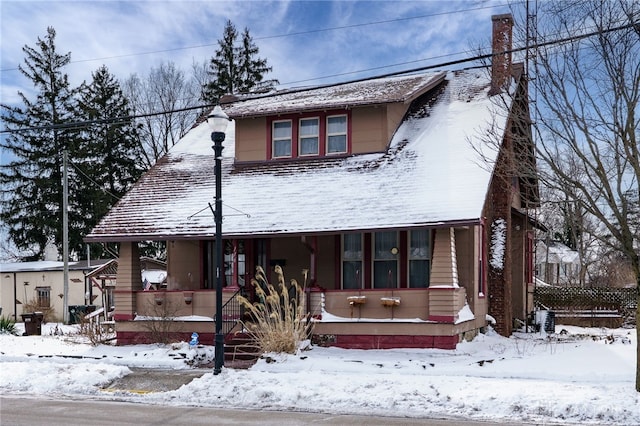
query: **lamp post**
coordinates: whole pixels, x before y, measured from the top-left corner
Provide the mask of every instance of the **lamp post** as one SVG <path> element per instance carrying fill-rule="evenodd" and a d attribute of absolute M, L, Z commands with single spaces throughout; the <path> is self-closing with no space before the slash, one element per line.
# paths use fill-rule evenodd
<path fill-rule="evenodd" d="M 215 219 L 216 266 L 216 304 L 215 327 L 215 350 L 214 375 L 219 374 L 224 363 L 224 336 L 222 333 L 222 273 L 221 269 L 223 264 L 222 235 L 222 209 L 221 186 L 221 161 L 223 148 L 222 143 L 225 138 L 225 133 L 229 118 L 222 110 L 218 104 L 207 117 L 207 121 L 211 129 L 211 138 L 214 144 L 213 148 L 215 156 L 215 209 L 214 213 Z"/>

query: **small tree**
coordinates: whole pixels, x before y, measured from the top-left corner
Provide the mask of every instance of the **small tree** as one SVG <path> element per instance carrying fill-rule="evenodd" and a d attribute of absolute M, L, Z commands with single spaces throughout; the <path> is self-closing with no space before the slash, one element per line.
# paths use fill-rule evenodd
<path fill-rule="evenodd" d="M 293 354 L 298 350 L 301 342 L 309 338 L 313 325 L 305 308 L 304 289 L 306 285 L 306 272 L 304 283 L 301 287 L 294 278 L 287 284 L 281 267 L 277 265 L 275 271 L 277 278 L 277 285 L 269 284 L 263 269 L 259 265 L 256 269 L 256 276 L 250 281 L 255 290 L 257 301 L 252 303 L 244 297 L 240 297 L 240 303 L 248 310 L 253 321 L 242 321 L 243 326 L 256 342 L 262 352 L 288 353 Z"/>

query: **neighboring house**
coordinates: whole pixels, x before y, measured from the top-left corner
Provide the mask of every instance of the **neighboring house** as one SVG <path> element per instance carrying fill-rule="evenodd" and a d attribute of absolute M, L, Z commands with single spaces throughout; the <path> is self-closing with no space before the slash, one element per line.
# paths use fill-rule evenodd
<path fill-rule="evenodd" d="M 21 321 L 21 315 L 25 312 L 22 305 L 27 304 L 35 305 L 40 309 L 51 309 L 54 320 L 62 321 L 64 314 L 64 262 L 56 261 L 37 261 L 33 262 L 0 263 L 0 305 L 2 309 L 2 315 Z M 92 271 L 108 263 L 110 260 L 82 260 L 68 263 L 69 274 L 68 289 L 68 306 L 87 305 L 96 305 L 101 307 L 103 305 L 93 297 L 94 290 L 87 276 Z"/>
<path fill-rule="evenodd" d="M 546 243 L 543 241 L 537 241 L 536 246 L 536 277 L 545 283 L 552 285 L 580 285 L 580 277 L 581 263 L 579 253 L 560 242 L 556 241 L 551 241 Z"/>
<path fill-rule="evenodd" d="M 89 297 L 92 302 L 99 297 L 101 301 L 100 305 L 107 308 L 104 312 L 105 319 L 110 319 L 110 315 L 114 309 L 115 303 L 114 292 L 116 288 L 118 268 L 118 259 L 113 259 L 90 272 L 87 277 L 91 284 Z M 161 261 L 145 257 L 140 258 L 141 282 L 141 286 L 138 290 L 160 289 L 166 286 L 166 263 Z"/>
<path fill-rule="evenodd" d="M 326 344 L 359 348 L 420 347 L 454 348 L 460 339 L 473 336 L 495 319 L 495 328 L 504 335 L 510 334 L 515 319 L 525 320 L 532 309 L 533 261 L 533 222 L 526 212 L 538 206 L 538 191 L 530 132 L 526 82 L 522 66 L 511 66 L 511 53 L 496 53 L 491 68 L 417 74 L 375 79 L 248 98 L 237 98 L 221 106 L 233 120 L 226 134 L 222 160 L 223 240 L 225 256 L 224 300 L 230 300 L 239 288 L 248 285 L 257 265 L 271 273 L 275 265 L 282 265 L 287 279 L 302 281 L 302 270 L 309 271 L 307 307 L 315 319 L 314 336 Z M 213 315 L 215 311 L 215 226 L 211 208 L 215 191 L 214 158 L 208 125 L 200 122 L 152 167 L 87 236 L 86 241 L 121 243 L 114 315 L 119 345 L 147 339 L 143 321 L 156 295 L 177 306 L 176 315 L 192 316 L 189 321 L 176 326 L 186 332 L 198 331 L 201 342 L 213 343 Z M 141 292 L 138 241 L 167 240 L 168 290 Z M 511 50 L 511 15 L 494 16 L 494 53 Z M 485 143 L 490 138 L 499 149 L 490 150 Z M 484 164 L 477 151 L 483 151 L 490 161 Z"/>
<path fill-rule="evenodd" d="M 62 321 L 64 310 L 64 263 L 59 261 L 36 261 L 34 262 L 20 262 L 0 264 L 0 307 L 2 307 L 2 315 L 21 321 L 21 315 L 25 312 L 22 305 L 27 304 L 35 305 L 40 309 L 52 309 L 53 320 Z M 113 291 L 116 285 L 116 276 L 119 262 L 114 259 L 94 259 L 69 262 L 68 306 L 94 306 L 98 308 L 113 306 Z M 166 266 L 164 262 L 142 257 L 140 261 L 142 268 L 142 278 L 146 277 L 159 289 L 164 283 L 163 274 L 166 274 Z M 141 284 L 140 290 L 144 290 Z"/>

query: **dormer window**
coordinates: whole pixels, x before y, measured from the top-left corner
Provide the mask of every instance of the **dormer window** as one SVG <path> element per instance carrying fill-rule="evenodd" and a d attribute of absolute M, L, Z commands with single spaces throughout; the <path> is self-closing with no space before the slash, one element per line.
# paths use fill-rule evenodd
<path fill-rule="evenodd" d="M 327 154 L 347 153 L 347 115 L 338 115 L 336 116 L 327 116 Z"/>
<path fill-rule="evenodd" d="M 273 158 L 287 158 L 292 156 L 292 149 L 291 145 L 292 139 L 292 120 L 285 120 L 283 121 L 274 121 L 272 128 L 272 141 L 273 145 L 272 150 L 273 154 Z"/>
<path fill-rule="evenodd" d="M 268 158 L 275 159 L 327 156 L 345 154 L 350 153 L 349 122 L 350 115 L 348 111 L 341 110 L 318 113 L 313 113 L 302 115 L 292 115 L 270 119 L 270 140 L 268 144 L 269 152 Z"/>
<path fill-rule="evenodd" d="M 299 156 L 312 155 L 319 155 L 319 118 L 306 118 L 299 120 Z"/>

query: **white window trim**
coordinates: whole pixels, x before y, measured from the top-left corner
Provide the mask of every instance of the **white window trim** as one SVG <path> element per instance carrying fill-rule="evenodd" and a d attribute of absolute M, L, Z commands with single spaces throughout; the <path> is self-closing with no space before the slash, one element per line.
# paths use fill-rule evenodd
<path fill-rule="evenodd" d="M 343 154 L 348 152 L 348 138 L 349 118 L 347 114 L 338 114 L 334 115 L 327 115 L 325 124 L 326 128 L 325 145 L 325 155 L 329 156 L 332 155 L 338 155 Z M 338 136 L 343 134 L 345 137 L 345 144 L 344 151 L 340 151 L 332 152 L 329 151 L 329 140 L 330 136 Z M 344 132 L 334 133 L 329 133 L 329 119 L 337 117 L 345 117 L 345 128 Z"/>
<path fill-rule="evenodd" d="M 298 119 L 298 156 L 302 157 L 311 156 L 318 156 L 320 152 L 320 117 L 316 116 L 317 117 L 305 117 Z M 302 136 L 301 127 L 303 120 L 315 120 L 317 124 L 317 132 L 315 136 L 309 135 Z M 302 139 L 309 139 L 314 137 L 317 139 L 316 152 L 308 154 L 301 154 L 302 150 Z"/>
<path fill-rule="evenodd" d="M 291 158 L 293 154 L 292 140 L 293 134 L 293 123 L 291 119 L 285 120 L 274 120 L 271 125 L 272 139 L 272 158 Z M 275 135 L 275 125 L 278 123 L 289 123 L 290 127 L 290 133 L 288 138 L 282 138 L 284 137 L 277 138 Z M 282 156 L 276 156 L 276 151 L 275 146 L 277 141 L 284 141 L 288 139 L 290 146 L 290 154 Z"/>

